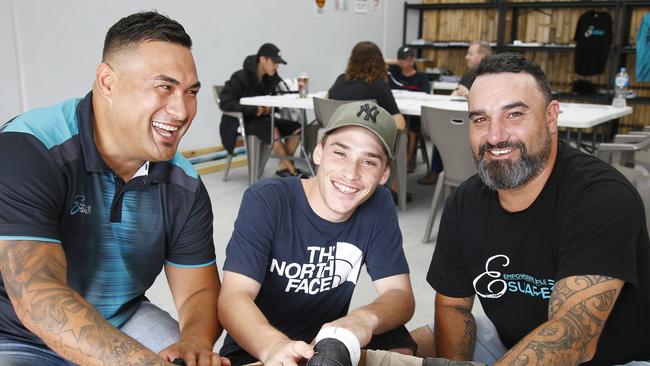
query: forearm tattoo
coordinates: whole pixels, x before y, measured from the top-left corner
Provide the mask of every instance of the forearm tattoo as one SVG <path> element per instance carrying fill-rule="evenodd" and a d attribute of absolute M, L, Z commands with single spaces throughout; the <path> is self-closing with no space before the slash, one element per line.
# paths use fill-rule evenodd
<path fill-rule="evenodd" d="M 462 337 L 458 341 L 456 348 L 456 353 L 464 359 L 472 360 L 476 341 L 476 323 L 470 309 L 469 312 L 466 307 L 454 307 L 461 317 L 463 317 L 463 324 L 464 328 Z M 473 297 L 463 299 L 471 304 Z"/>
<path fill-rule="evenodd" d="M 537 329 L 532 338 L 517 354 L 511 365 L 537 365 L 546 364 L 563 365 L 576 364 L 582 362 L 588 348 L 599 335 L 615 302 L 618 292 L 606 283 L 615 279 L 605 276 L 586 275 L 588 276 L 573 276 L 557 282 L 549 302 L 549 319 L 554 320 L 548 322 L 546 326 Z M 582 291 L 588 291 L 589 295 L 583 296 Z"/>
<path fill-rule="evenodd" d="M 47 245 L 30 241 L 6 241 L 0 244 L 0 269 L 6 289 L 18 316 L 25 326 L 37 335 L 52 349 L 74 363 L 97 365 L 166 365 L 161 358 L 106 322 L 97 311 L 78 294 L 66 285 L 66 261 L 62 251 L 54 254 Z"/>

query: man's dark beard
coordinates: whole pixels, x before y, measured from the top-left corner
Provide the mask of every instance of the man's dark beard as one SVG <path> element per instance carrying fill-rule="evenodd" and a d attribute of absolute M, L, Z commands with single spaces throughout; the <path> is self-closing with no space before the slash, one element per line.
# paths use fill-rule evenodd
<path fill-rule="evenodd" d="M 478 156 L 474 161 L 478 171 L 478 175 L 486 186 L 493 190 L 504 190 L 516 188 L 525 184 L 542 171 L 547 162 L 550 155 L 551 145 L 549 136 L 546 136 L 541 147 L 541 151 L 534 155 L 529 155 L 524 144 L 519 141 L 511 142 L 503 141 L 494 146 L 488 143 L 481 145 Z M 500 149 L 508 148 L 520 150 L 520 158 L 514 161 L 510 160 L 495 160 L 489 161 L 483 158 L 487 149 Z"/>

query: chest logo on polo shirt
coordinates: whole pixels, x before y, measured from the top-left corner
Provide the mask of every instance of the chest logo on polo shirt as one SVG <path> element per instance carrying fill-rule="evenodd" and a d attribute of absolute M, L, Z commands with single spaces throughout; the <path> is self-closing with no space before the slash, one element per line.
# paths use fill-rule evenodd
<path fill-rule="evenodd" d="M 287 279 L 285 292 L 301 292 L 306 294 L 313 295 L 334 289 L 346 281 L 356 284 L 362 264 L 363 254 L 359 248 L 352 244 L 344 242 L 338 242 L 335 246 L 322 247 L 314 246 L 307 247 L 308 263 L 303 263 L 280 261 L 274 258 L 271 260 L 270 272 Z"/>
<path fill-rule="evenodd" d="M 510 258 L 502 253 L 488 258 L 485 264 L 485 271 L 473 279 L 473 286 L 477 295 L 484 298 L 493 299 L 502 297 L 506 292 L 513 293 L 519 293 L 534 297 L 539 297 L 543 299 L 549 299 L 556 281 L 552 279 L 539 279 L 531 275 L 524 273 L 504 273 L 490 268 L 508 267 L 510 264 Z"/>
<path fill-rule="evenodd" d="M 76 195 L 73 199 L 73 205 L 70 211 L 70 215 L 74 215 L 79 213 L 82 214 L 88 215 L 92 213 L 92 207 L 89 203 L 85 203 L 86 199 L 85 195 Z"/>

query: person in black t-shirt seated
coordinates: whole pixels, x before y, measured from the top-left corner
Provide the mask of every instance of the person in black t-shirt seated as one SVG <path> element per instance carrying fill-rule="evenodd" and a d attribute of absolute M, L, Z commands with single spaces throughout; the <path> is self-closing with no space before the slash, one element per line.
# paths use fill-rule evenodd
<path fill-rule="evenodd" d="M 371 42 L 358 42 L 352 50 L 345 73 L 340 75 L 329 90 L 328 93 L 329 98 L 339 100 L 360 100 L 371 99 L 375 100 L 377 104 L 386 110 L 392 115 L 398 130 L 403 130 L 406 125 L 405 119 L 398 109 L 395 99 L 387 82 L 388 78 L 386 69 L 386 65 L 381 52 L 377 45 Z"/>
<path fill-rule="evenodd" d="M 489 42 L 477 40 L 470 42 L 465 58 L 469 71 L 462 76 L 458 86 L 451 94 L 454 95 L 467 97 L 475 77 L 475 72 L 481 61 L 485 57 L 491 55 L 492 51 Z"/>
<path fill-rule="evenodd" d="M 593 156 L 585 154 L 558 140 L 557 127 L 559 103 L 552 99 L 548 80 L 539 66 L 518 54 L 504 53 L 488 57 L 481 62 L 469 95 L 469 140 L 479 173 L 463 183 L 447 201 L 427 279 L 435 291 L 435 324 L 412 331 L 418 345 L 418 354 L 477 361 L 489 364 L 608 365 L 650 360 L 650 266 L 650 247 L 642 200 L 633 186 L 614 168 Z M 471 311 L 476 294 L 487 316 L 474 316 Z M 649 361 L 634 364 L 650 365 Z"/>
<path fill-rule="evenodd" d="M 398 130 L 404 130 L 406 126 L 405 118 L 399 111 L 394 97 L 389 86 L 386 65 L 381 52 L 377 45 L 371 42 L 359 42 L 353 48 L 347 65 L 346 72 L 338 77 L 328 92 L 328 98 L 339 100 L 373 100 L 392 115 Z M 397 180 L 394 178 L 391 189 L 396 200 Z M 412 201 L 412 196 L 407 193 L 407 202 Z"/>

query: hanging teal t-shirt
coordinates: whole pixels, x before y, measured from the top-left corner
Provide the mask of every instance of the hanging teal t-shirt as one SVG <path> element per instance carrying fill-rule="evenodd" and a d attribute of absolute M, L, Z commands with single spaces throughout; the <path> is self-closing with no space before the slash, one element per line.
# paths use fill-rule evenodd
<path fill-rule="evenodd" d="M 645 14 L 637 35 L 636 42 L 636 82 L 650 82 L 650 12 Z"/>

